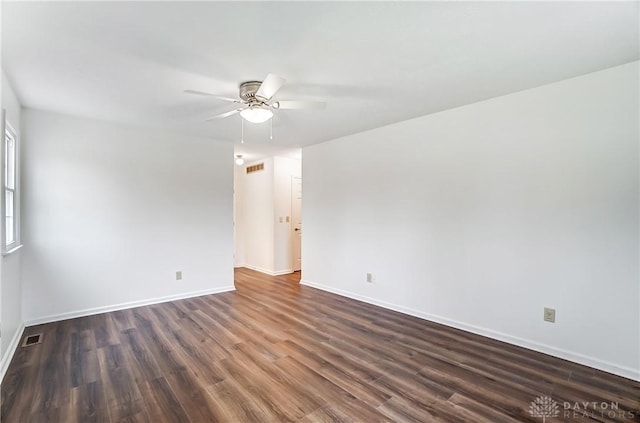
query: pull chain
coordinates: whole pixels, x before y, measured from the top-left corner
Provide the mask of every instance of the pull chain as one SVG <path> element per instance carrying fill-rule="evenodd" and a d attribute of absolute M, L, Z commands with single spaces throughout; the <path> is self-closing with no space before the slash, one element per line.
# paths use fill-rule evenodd
<path fill-rule="evenodd" d="M 241 144 L 244 144 L 244 120 L 245 119 L 241 118 Z"/>
<path fill-rule="evenodd" d="M 273 140 L 273 119 L 274 118 L 270 119 L 270 140 Z"/>

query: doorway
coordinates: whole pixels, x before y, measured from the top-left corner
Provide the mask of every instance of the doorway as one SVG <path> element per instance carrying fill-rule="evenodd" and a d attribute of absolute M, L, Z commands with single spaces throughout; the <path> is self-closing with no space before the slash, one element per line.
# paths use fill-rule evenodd
<path fill-rule="evenodd" d="M 247 151 L 241 151 L 247 159 L 243 164 L 236 163 L 234 174 L 234 266 L 247 268 L 274 276 L 301 272 L 302 214 L 302 199 L 301 158 L 275 156 L 251 158 Z"/>

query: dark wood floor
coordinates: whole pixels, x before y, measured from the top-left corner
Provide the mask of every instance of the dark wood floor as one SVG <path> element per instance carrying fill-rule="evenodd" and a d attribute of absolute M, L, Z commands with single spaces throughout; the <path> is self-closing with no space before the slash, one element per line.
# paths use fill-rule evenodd
<path fill-rule="evenodd" d="M 391 421 L 402 422 L 542 422 L 542 418 L 530 415 L 530 402 L 541 396 L 548 396 L 559 404 L 559 416 L 545 421 L 640 421 L 640 384 L 579 365 L 299 285 L 299 275 L 272 277 L 242 269 L 236 271 L 236 291 L 81 318 L 27 328 L 25 335 L 43 332 L 43 343 L 18 350 L 1 385 L 1 422 L 210 422 L 350 421 L 365 422 Z M 563 402 L 615 402 L 619 409 L 603 411 L 602 405 L 570 412 L 564 410 Z"/>

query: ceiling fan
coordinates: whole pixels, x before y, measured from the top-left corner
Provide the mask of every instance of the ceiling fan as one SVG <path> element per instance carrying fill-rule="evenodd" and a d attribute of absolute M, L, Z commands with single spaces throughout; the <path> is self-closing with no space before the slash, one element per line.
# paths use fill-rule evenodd
<path fill-rule="evenodd" d="M 269 73 L 263 81 L 249 81 L 241 83 L 239 87 L 239 99 L 232 98 L 195 90 L 185 90 L 185 93 L 211 97 L 226 101 L 233 102 L 241 105 L 241 107 L 235 109 L 206 119 L 207 121 L 224 118 L 234 115 L 239 113 L 242 118 L 252 123 L 263 123 L 270 119 L 273 115 L 273 110 L 288 109 L 323 109 L 327 106 L 325 102 L 285 100 L 272 101 L 272 98 L 275 94 L 285 83 L 285 79 L 277 75 Z"/>

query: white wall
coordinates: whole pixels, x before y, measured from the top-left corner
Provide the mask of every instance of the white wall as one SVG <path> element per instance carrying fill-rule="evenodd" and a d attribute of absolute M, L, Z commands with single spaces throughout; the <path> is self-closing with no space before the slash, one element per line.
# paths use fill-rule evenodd
<path fill-rule="evenodd" d="M 640 319 L 638 259 L 639 209 L 638 155 L 639 133 L 638 62 L 606 70 L 304 148 L 304 202 L 303 275 L 305 283 L 518 344 L 626 376 L 640 379 Z M 543 322 L 543 307 L 557 308 L 556 324 Z M 372 285 L 365 282 L 365 272 L 373 272 L 376 279 Z"/>
<path fill-rule="evenodd" d="M 0 373 L 4 374 L 4 372 L 22 331 L 23 326 L 22 311 L 22 293 L 20 267 L 21 257 L 21 249 L 0 259 L 0 317 L 1 327 L 0 348 Z M 19 143 L 22 139 L 21 128 L 21 107 L 11 85 L 2 71 L 1 88 L 2 109 L 6 110 L 7 120 L 17 132 Z"/>
<path fill-rule="evenodd" d="M 243 197 L 243 185 L 241 185 L 241 180 L 245 171 L 245 167 L 236 165 L 234 168 L 234 178 L 233 182 L 234 192 L 233 215 L 234 223 L 234 267 L 243 267 L 246 261 L 245 256 L 245 241 L 243 231 L 243 225 L 241 221 L 242 217 L 240 207 L 244 204 Z"/>
<path fill-rule="evenodd" d="M 73 117 L 41 111 L 25 110 L 23 114 L 23 211 L 24 245 L 22 258 L 24 313 L 27 324 L 155 301 L 233 289 L 232 169 L 233 146 L 228 143 L 132 128 L 104 122 Z M 183 272 L 183 280 L 176 282 L 174 273 L 179 270 Z"/>
<path fill-rule="evenodd" d="M 236 202 L 237 217 L 236 226 L 236 243 L 243 246 L 242 253 L 235 252 L 238 255 L 242 254 L 243 262 L 236 265 L 250 268 L 272 274 L 274 270 L 274 206 L 273 158 L 268 158 L 259 161 L 246 163 L 236 175 L 238 178 L 236 182 L 237 193 Z M 264 169 L 247 174 L 245 168 L 259 163 L 264 163 Z"/>

